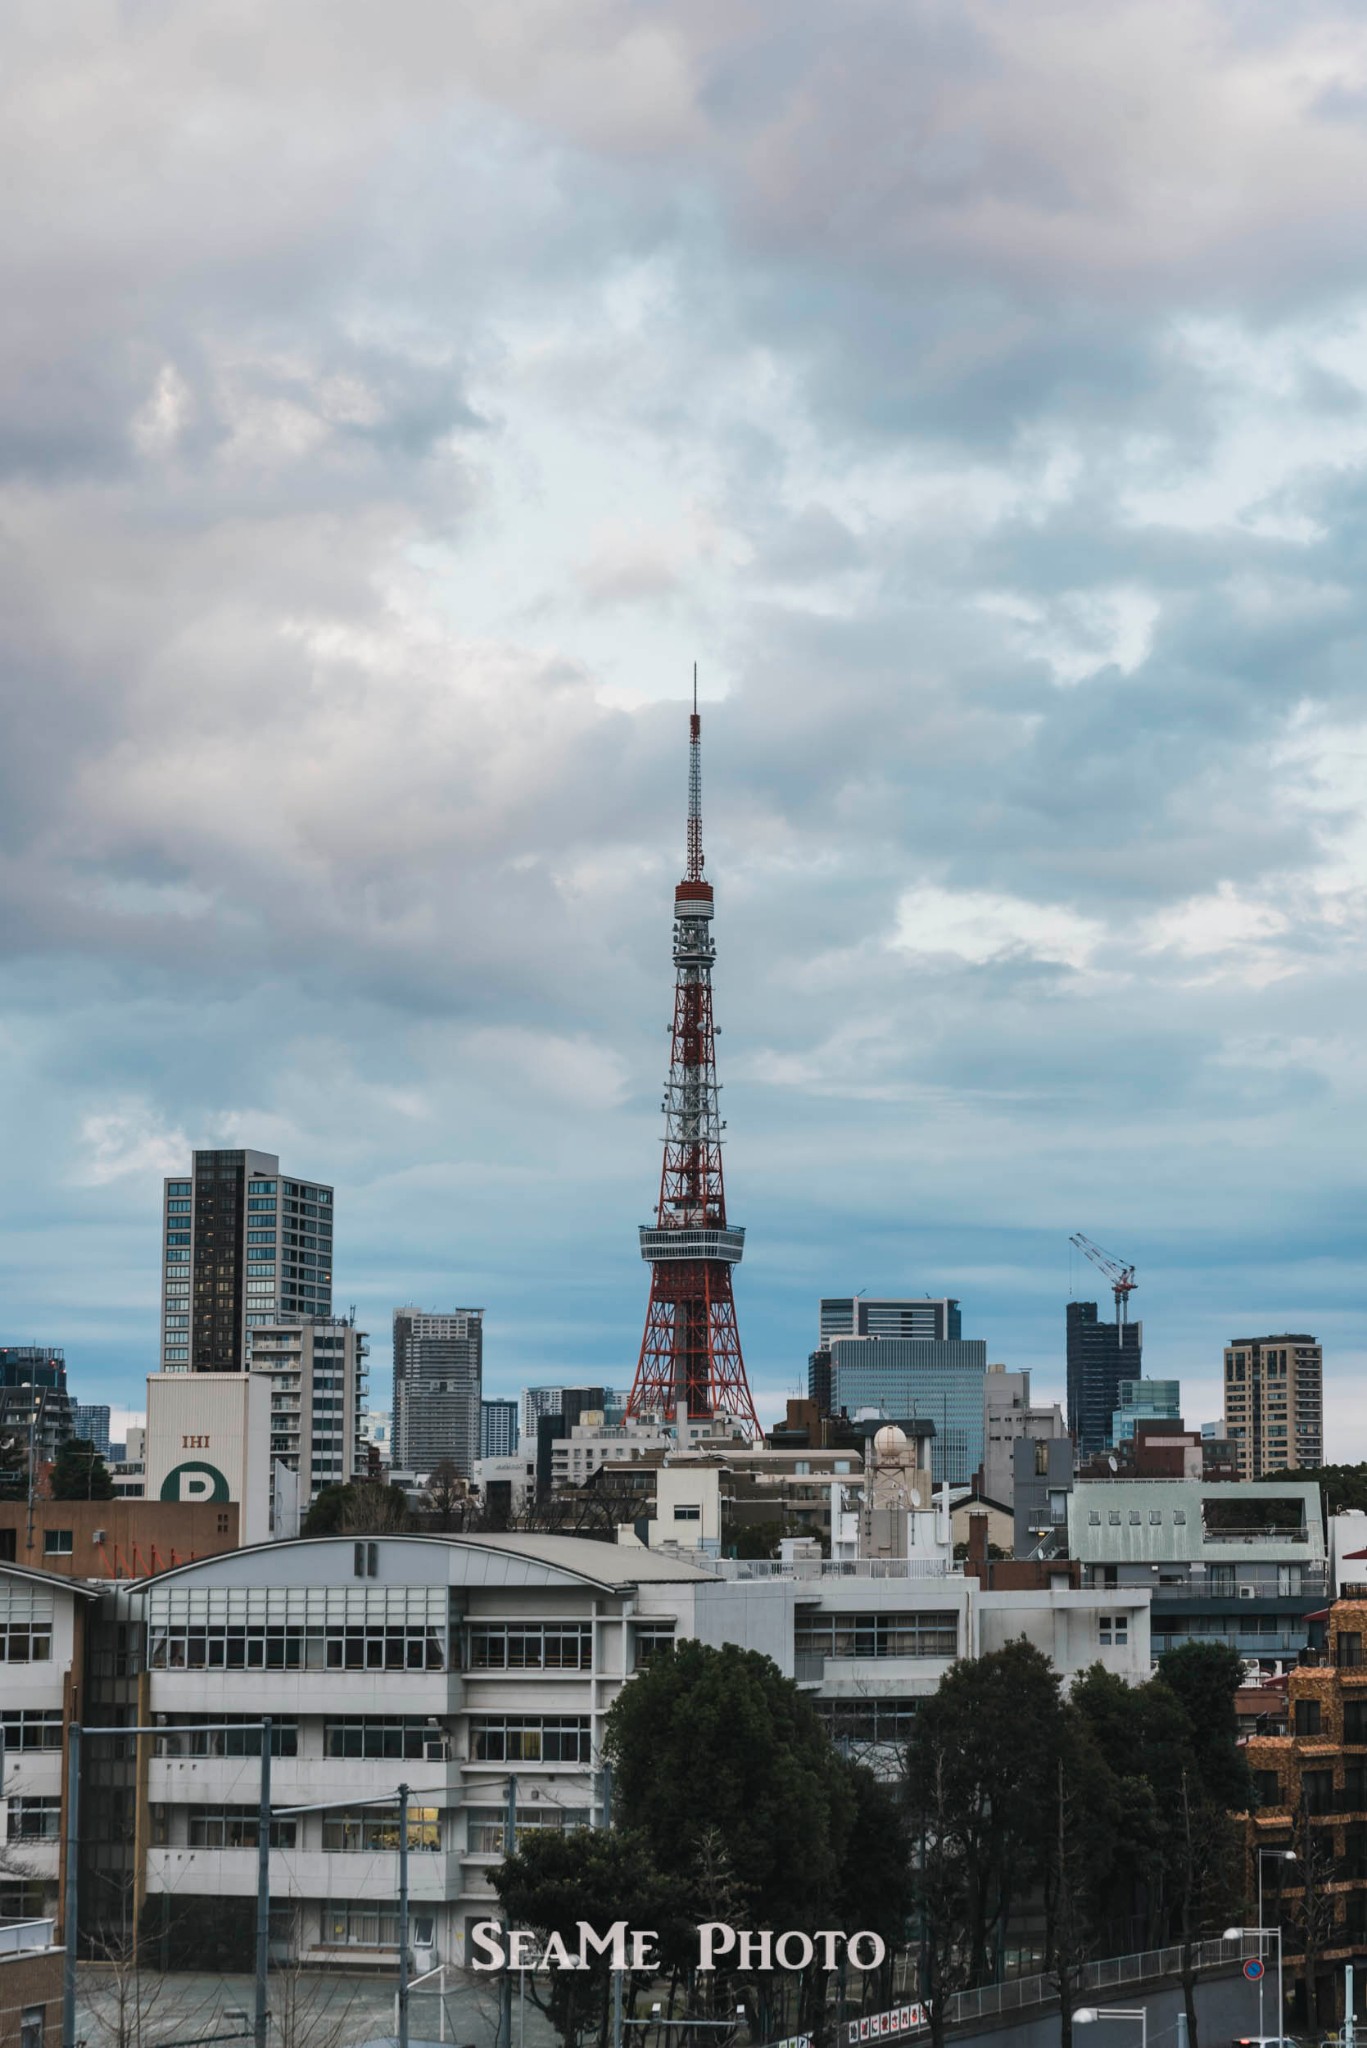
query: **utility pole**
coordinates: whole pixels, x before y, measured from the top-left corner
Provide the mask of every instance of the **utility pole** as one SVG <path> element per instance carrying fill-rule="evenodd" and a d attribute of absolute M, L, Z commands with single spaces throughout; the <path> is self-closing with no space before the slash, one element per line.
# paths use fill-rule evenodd
<path fill-rule="evenodd" d="M 260 1730 L 260 1753 L 255 1964 L 254 2048 L 267 2048 L 267 1982 L 269 1963 L 271 1793 L 271 1717 L 262 1718 Z"/>
<path fill-rule="evenodd" d="M 65 1845 L 65 1899 L 63 1919 L 63 1987 L 62 2048 L 76 2048 L 76 1954 L 78 1923 L 78 1830 L 81 1742 L 82 1732 L 80 1724 L 74 1722 L 70 1725 L 67 1773 L 67 1803 Z"/>
<path fill-rule="evenodd" d="M 512 2048 L 512 1979 L 511 1966 L 505 1962 L 500 2004 L 499 2048 Z M 516 1844 L 516 1817 L 517 1783 L 516 1775 L 510 1775 L 507 1782 L 503 1843 L 503 1851 L 505 1859 L 514 1855 Z M 505 1919 L 505 1933 L 509 1926 Z"/>
<path fill-rule="evenodd" d="M 409 1861 L 408 1840 L 409 1786 L 404 1782 L 398 1787 L 399 1835 L 398 1856 L 399 1896 L 398 1900 L 399 1970 L 397 2027 L 398 2048 L 409 2048 Z"/>

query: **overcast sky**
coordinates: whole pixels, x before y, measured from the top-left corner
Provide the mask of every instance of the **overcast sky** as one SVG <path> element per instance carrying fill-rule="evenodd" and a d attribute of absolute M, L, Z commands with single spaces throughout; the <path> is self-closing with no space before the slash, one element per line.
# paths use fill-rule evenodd
<path fill-rule="evenodd" d="M 1148 1369 L 1184 1379 L 1189 1421 L 1217 1415 L 1220 1349 L 1230 1335 L 1309 1329 L 1326 1342 L 1330 1454 L 1367 1456 L 1362 1246 L 1367 788 L 1367 22 L 1359 5 L 1199 0 L 523 0 L 502 8 L 430 0 L 11 0 L 0 23 L 0 1341 L 64 1343 L 78 1394 L 137 1408 L 157 1351 L 159 1179 L 199 1145 L 254 1145 L 337 1187 L 336 1299 L 374 1332 L 375 1395 L 386 1398 L 392 1306 L 484 1305 L 488 1391 L 559 1378 L 630 1381 L 648 1288 L 634 1236 L 656 1193 L 691 662 L 700 662 L 730 1210 L 750 1233 L 737 1287 L 742 1338 L 762 1414 L 802 1387 L 822 1292 L 957 1293 L 968 1333 L 1061 1395 L 1064 1301 L 1105 1287 L 1066 1246 L 1078 1228 L 1137 1263 Z"/>

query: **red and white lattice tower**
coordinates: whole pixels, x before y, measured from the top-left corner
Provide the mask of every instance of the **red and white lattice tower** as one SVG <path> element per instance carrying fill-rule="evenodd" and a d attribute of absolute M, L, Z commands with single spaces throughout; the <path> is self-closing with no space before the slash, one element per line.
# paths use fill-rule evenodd
<path fill-rule="evenodd" d="M 689 794 L 685 877 L 675 890 L 674 955 L 676 981 L 670 1074 L 666 1087 L 664 1156 L 656 1223 L 639 1229 L 641 1253 L 653 1270 L 643 1343 L 627 1410 L 628 1416 L 697 1420 L 729 1416 L 758 1436 L 760 1432 L 742 1357 L 732 1290 L 732 1269 L 742 1258 L 745 1230 L 727 1225 L 715 1056 L 711 977 L 715 949 L 712 935 L 713 889 L 704 877 L 701 825 L 700 719 L 696 709 L 696 675 L 690 728 Z"/>

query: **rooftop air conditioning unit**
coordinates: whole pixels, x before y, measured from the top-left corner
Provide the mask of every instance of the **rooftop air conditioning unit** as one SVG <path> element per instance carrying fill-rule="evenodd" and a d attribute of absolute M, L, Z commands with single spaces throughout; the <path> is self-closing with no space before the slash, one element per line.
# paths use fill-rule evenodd
<path fill-rule="evenodd" d="M 103 1528 L 93 1531 L 92 1536 L 92 1543 L 97 1546 L 104 1543 L 106 1539 L 106 1532 Z"/>

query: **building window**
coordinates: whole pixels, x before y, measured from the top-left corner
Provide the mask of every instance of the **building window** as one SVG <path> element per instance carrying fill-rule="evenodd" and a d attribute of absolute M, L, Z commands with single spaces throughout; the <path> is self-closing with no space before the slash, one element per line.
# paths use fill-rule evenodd
<path fill-rule="evenodd" d="M 1264 1770 L 1255 1773 L 1254 1778 L 1257 1802 L 1260 1809 L 1279 1807 L 1284 1803 L 1280 1780 L 1277 1772 Z"/>
<path fill-rule="evenodd" d="M 57 1529 L 49 1528 L 44 1531 L 44 1555 L 72 1555 L 74 1546 L 73 1530 L 69 1529 Z"/>
<path fill-rule="evenodd" d="M 1150 1526 L 1161 1526 L 1162 1522 L 1162 1513 L 1161 1509 L 1155 1508 L 1151 1508 L 1149 1512 L 1149 1520 Z"/>
<path fill-rule="evenodd" d="M 588 1717 L 474 1717 L 471 1722 L 471 1755 L 475 1761 L 498 1762 L 591 1763 L 591 1727 Z"/>
<path fill-rule="evenodd" d="M 674 1507 L 673 1518 L 675 1522 L 700 1522 L 702 1518 L 702 1512 L 700 1504 L 679 1504 Z"/>
<path fill-rule="evenodd" d="M 61 1708 L 48 1709 L 6 1709 L 0 1716 L 0 1749 L 4 1754 L 29 1750 L 60 1750 L 63 1745 L 63 1720 Z"/>
<path fill-rule="evenodd" d="M 1101 1645 L 1106 1647 L 1113 1646 L 1120 1647 L 1128 1645 L 1128 1615 L 1123 1614 L 1101 1615 L 1099 1619 L 1099 1638 Z"/>
<path fill-rule="evenodd" d="M 1344 1702 L 1344 1741 L 1348 1744 L 1367 1744 L 1367 1698 L 1351 1698 Z"/>
<path fill-rule="evenodd" d="M 61 1827 L 61 1800 L 59 1795 L 47 1797 L 11 1797 L 8 1802 L 8 1838 L 12 1841 L 55 1841 L 59 1839 Z"/>
<path fill-rule="evenodd" d="M 473 1624 L 468 1631 L 468 1666 L 471 1670 L 494 1669 L 521 1670 L 589 1670 L 592 1662 L 592 1624 Z"/>
<path fill-rule="evenodd" d="M 19 2048 L 43 2048 L 44 2034 L 44 2008 L 39 2006 L 22 2009 L 19 2036 Z"/>
<path fill-rule="evenodd" d="M 1360 1632 L 1339 1630 L 1336 1639 L 1337 1664 L 1341 1668 L 1357 1668 L 1363 1664 L 1362 1637 Z"/>
<path fill-rule="evenodd" d="M 192 1806 L 186 1808 L 188 1845 L 195 1848 L 232 1849 L 256 1848 L 258 1844 L 259 1816 L 256 1806 L 241 1805 L 220 1807 Z M 270 1827 L 270 1845 L 274 1848 L 292 1848 L 296 1847 L 297 1829 L 294 1819 L 272 1820 Z"/>
<path fill-rule="evenodd" d="M 220 1713 L 200 1715 L 178 1713 L 175 1717 L 177 1728 L 156 1734 L 154 1753 L 159 1757 L 214 1758 L 251 1758 L 260 1756 L 261 1730 L 257 1720 Z M 270 1746 L 272 1757 L 296 1757 L 298 1753 L 298 1723 L 294 1718 L 272 1719 Z M 206 1723 L 204 1727 L 184 1725 L 198 1722 Z"/>
<path fill-rule="evenodd" d="M 51 1660 L 51 1623 L 33 1625 L 12 1623 L 6 1626 L 0 1623 L 0 1662 L 23 1663 Z"/>
<path fill-rule="evenodd" d="M 814 1704 L 833 1742 L 904 1745 L 911 1740 L 918 1703 L 915 1698 L 886 1697 L 845 1700 L 816 1700 Z"/>
<path fill-rule="evenodd" d="M 446 1740 L 442 1727 L 426 1719 L 409 1717 L 384 1718 L 372 1717 L 348 1717 L 324 1722 L 324 1755 L 330 1759 L 440 1759 L 446 1755 Z"/>
<path fill-rule="evenodd" d="M 880 1614 L 820 1613 L 800 1616 L 795 1629 L 796 1655 L 818 1655 L 829 1658 L 878 1658 L 907 1657 L 954 1658 L 958 1653 L 958 1626 L 956 1614 L 943 1612 Z"/>
<path fill-rule="evenodd" d="M 328 1902 L 322 1916 L 323 1938 L 328 1946 L 397 1949 L 399 1936 L 397 1907 L 371 1901 Z"/>
<path fill-rule="evenodd" d="M 635 1630 L 635 1668 L 639 1670 L 645 1667 L 652 1659 L 661 1655 L 672 1654 L 675 1646 L 675 1633 L 673 1624 L 637 1623 Z"/>
<path fill-rule="evenodd" d="M 1294 1729 L 1297 1736 L 1319 1736 L 1322 1731 L 1322 1707 L 1319 1699 L 1299 1699 L 1295 1702 L 1294 1715 Z"/>
<path fill-rule="evenodd" d="M 1367 1812 L 1367 1767 L 1360 1763 L 1352 1763 L 1345 1766 L 1344 1809 L 1351 1812 Z"/>
<path fill-rule="evenodd" d="M 1305 1809 L 1308 1815 L 1317 1816 L 1335 1811 L 1335 1802 L 1332 1770 L 1324 1769 L 1305 1772 L 1302 1779 L 1303 1797 Z"/>
<path fill-rule="evenodd" d="M 548 1830 L 561 1832 L 590 1826 L 591 1820 L 590 1809 L 561 1807 L 544 1803 L 534 1807 L 518 1807 L 515 1818 L 514 1841 L 516 1848 L 521 1848 L 529 1835 Z M 471 1807 L 467 1810 L 467 1852 L 476 1855 L 505 1855 L 506 1810 L 498 1807 Z"/>
<path fill-rule="evenodd" d="M 357 1542 L 354 1547 L 354 1557 L 353 1574 L 357 1577 L 378 1577 L 378 1545 L 372 1542 L 368 1543 Z"/>
<path fill-rule="evenodd" d="M 1093 1508 L 1088 1510 L 1088 1520 L 1089 1526 L 1098 1527 L 1101 1525 L 1101 1515 L 1100 1510 Z"/>
<path fill-rule="evenodd" d="M 369 1807 L 350 1812 L 328 1813 L 323 1817 L 322 1844 L 325 1853 L 359 1853 L 396 1852 L 399 1845 L 398 1808 Z M 439 1810 L 435 1807 L 409 1807 L 407 1829 L 409 1850 L 435 1851 L 440 1848 Z"/>
<path fill-rule="evenodd" d="M 1110 1509 L 1107 1516 L 1108 1526 L 1115 1527 L 1121 1526 L 1122 1518 L 1120 1510 L 1116 1509 Z"/>

